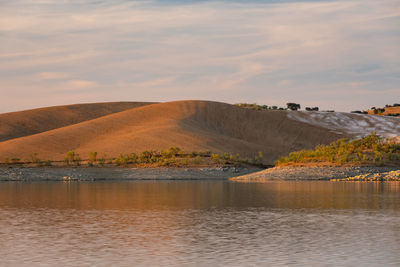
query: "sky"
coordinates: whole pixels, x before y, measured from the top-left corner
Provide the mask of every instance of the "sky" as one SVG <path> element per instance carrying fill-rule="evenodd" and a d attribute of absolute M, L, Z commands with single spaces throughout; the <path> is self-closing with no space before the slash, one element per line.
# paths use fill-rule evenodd
<path fill-rule="evenodd" d="M 130 0 L 0 0 L 0 113 L 53 105 L 115 101 L 169 101 L 191 99 L 211 100 L 232 103 L 243 102 L 282 106 L 289 102 L 301 103 L 302 107 L 311 106 L 340 111 L 361 110 L 400 102 L 400 0 L 392 0 L 299 1 L 259 0 L 202 1 L 190 0 Z"/>

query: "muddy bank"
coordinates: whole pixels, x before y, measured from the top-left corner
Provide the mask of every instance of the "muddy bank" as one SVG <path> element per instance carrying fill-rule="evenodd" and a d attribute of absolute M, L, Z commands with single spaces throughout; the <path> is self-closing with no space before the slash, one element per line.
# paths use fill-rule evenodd
<path fill-rule="evenodd" d="M 299 180 L 321 180 L 344 179 L 350 177 L 373 174 L 380 174 L 388 172 L 400 170 L 400 167 L 275 167 L 258 172 L 236 177 L 230 179 L 234 181 L 255 182 L 259 181 L 259 182 L 271 180 L 286 180 L 290 181 Z"/>
<path fill-rule="evenodd" d="M 187 180 L 210 179 L 227 179 L 231 177 L 240 176 L 259 171 L 261 170 L 257 168 L 212 167 L 196 168 L 81 168 L 58 168 L 44 167 L 42 168 L 0 168 L 0 181 L 87 181 L 110 180 Z"/>

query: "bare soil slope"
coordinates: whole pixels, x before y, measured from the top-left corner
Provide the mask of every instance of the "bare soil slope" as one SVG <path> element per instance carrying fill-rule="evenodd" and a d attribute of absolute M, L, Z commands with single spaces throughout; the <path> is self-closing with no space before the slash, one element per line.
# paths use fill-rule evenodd
<path fill-rule="evenodd" d="M 210 150 L 214 152 L 223 152 L 238 153 L 243 156 L 254 156 L 258 151 L 262 151 L 264 155 L 264 163 L 270 164 L 280 155 L 284 155 L 292 151 L 304 148 L 312 148 L 317 144 L 328 143 L 342 136 L 324 128 L 288 118 L 287 111 L 258 111 L 246 109 L 223 103 L 204 101 L 179 101 L 147 105 L 112 114 L 95 119 L 33 135 L 0 142 L 0 161 L 5 157 L 17 157 L 23 159 L 36 152 L 41 159 L 62 160 L 67 152 L 73 150 L 80 154 L 85 159 L 90 151 L 97 151 L 101 156 L 104 152 L 110 157 L 114 157 L 121 153 L 139 152 L 145 150 L 157 150 L 166 149 L 172 146 L 177 146 L 187 151 Z"/>
<path fill-rule="evenodd" d="M 114 113 L 153 103 L 139 102 L 111 102 L 109 103 L 79 104 L 50 107 L 0 114 L 0 142 L 7 140 L 30 135 L 39 133 L 58 128 L 78 123 Z"/>

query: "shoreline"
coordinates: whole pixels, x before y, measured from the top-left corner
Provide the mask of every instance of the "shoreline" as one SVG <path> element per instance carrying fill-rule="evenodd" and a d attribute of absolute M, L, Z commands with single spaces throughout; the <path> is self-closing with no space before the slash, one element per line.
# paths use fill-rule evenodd
<path fill-rule="evenodd" d="M 226 180 L 233 177 L 245 175 L 263 170 L 259 168 L 245 167 L 210 167 L 188 168 L 165 167 L 149 168 L 127 168 L 109 167 L 105 168 L 89 167 L 35 167 L 31 168 L 25 167 L 22 168 L 15 167 L 11 168 L 0 168 L 0 182 L 11 181 L 97 181 L 152 180 Z"/>
<path fill-rule="evenodd" d="M 400 166 L 394 167 L 376 167 L 372 166 L 368 167 L 326 167 L 317 166 L 313 167 L 277 167 L 271 168 L 258 172 L 230 178 L 231 181 L 244 182 L 255 182 L 278 181 L 343 181 L 370 181 L 369 177 L 375 177 L 375 181 L 385 181 L 386 177 L 390 178 L 390 181 L 395 181 L 393 178 L 393 174 L 400 173 Z M 400 182 L 400 175 L 396 180 Z"/>
<path fill-rule="evenodd" d="M 256 182 L 279 181 L 400 181 L 400 167 L 350 166 L 345 167 L 341 166 L 283 167 L 276 167 L 265 169 L 253 167 L 150 167 L 143 168 L 141 167 L 126 168 L 116 167 L 57 167 L 53 166 L 51 167 L 24 167 L 0 168 L 0 182 L 13 181 L 94 181 L 117 181 L 140 180 L 228 180 L 238 182 Z"/>

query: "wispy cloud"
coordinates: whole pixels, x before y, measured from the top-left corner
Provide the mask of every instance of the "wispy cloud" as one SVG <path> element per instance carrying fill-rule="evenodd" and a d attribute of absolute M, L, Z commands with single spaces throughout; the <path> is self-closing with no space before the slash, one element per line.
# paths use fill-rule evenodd
<path fill-rule="evenodd" d="M 158 101 L 183 98 L 211 99 L 230 102 L 245 101 L 282 105 L 289 99 L 311 105 L 347 110 L 373 105 L 378 106 L 400 98 L 400 51 L 400 3 L 396 0 L 298 1 L 114 1 L 15 0 L 0 4 L 0 88 L 2 95 L 0 102 L 0 112 L 45 105 L 52 101 L 86 102 L 124 99 Z M 30 95 L 29 105 L 18 100 L 18 94 Z M 95 89 L 96 95 L 87 92 Z M 338 91 L 345 93 L 338 98 Z"/>
<path fill-rule="evenodd" d="M 83 80 L 71 80 L 67 82 L 67 86 L 70 87 L 72 88 L 70 89 L 74 89 L 79 88 L 77 89 L 84 88 L 89 88 L 94 87 L 98 84 L 97 83 L 93 81 Z"/>
<path fill-rule="evenodd" d="M 41 72 L 35 75 L 35 79 L 38 81 L 53 80 L 65 79 L 65 78 L 69 77 L 69 75 L 68 73 L 56 72 Z"/>

